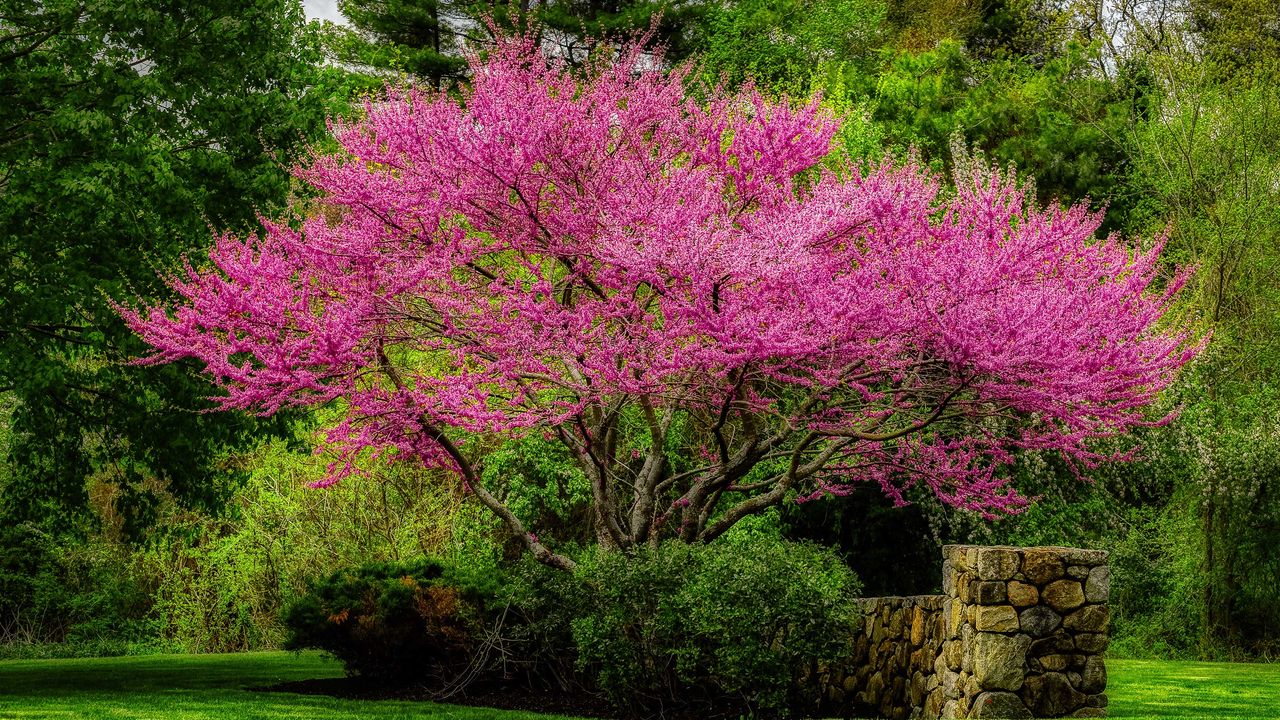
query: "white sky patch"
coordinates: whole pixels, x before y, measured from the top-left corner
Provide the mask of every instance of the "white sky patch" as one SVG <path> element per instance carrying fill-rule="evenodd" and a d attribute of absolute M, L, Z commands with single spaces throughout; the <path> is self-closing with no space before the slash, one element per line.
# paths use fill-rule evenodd
<path fill-rule="evenodd" d="M 337 0 L 303 0 L 304 9 L 306 16 L 309 20 L 327 20 L 346 25 L 346 21 L 339 11 L 337 5 Z"/>

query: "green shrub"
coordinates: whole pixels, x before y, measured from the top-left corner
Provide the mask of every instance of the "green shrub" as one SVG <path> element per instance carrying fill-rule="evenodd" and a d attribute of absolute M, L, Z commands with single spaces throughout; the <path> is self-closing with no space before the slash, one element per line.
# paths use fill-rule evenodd
<path fill-rule="evenodd" d="M 46 534 L 39 528 L 22 525 L 0 528 L 0 657 L 99 656 L 123 654 L 148 643 L 155 635 L 155 622 L 151 617 L 151 588 L 130 555 L 114 544 L 100 540 Z"/>
<path fill-rule="evenodd" d="M 411 562 L 370 564 L 333 573 L 313 583 L 307 592 L 287 607 L 283 617 L 289 633 L 286 643 L 288 649 L 317 648 L 340 658 L 349 673 L 397 681 L 452 682 L 469 669 L 484 626 L 483 608 L 493 589 L 469 575 L 452 569 L 435 560 L 423 559 Z"/>
<path fill-rule="evenodd" d="M 525 646 L 538 654 L 543 666 L 564 655 L 570 638 L 576 651 L 580 679 L 600 689 L 620 710 L 636 716 L 654 716 L 674 710 L 707 718 L 740 716 L 781 717 L 814 711 L 820 692 L 810 684 L 817 664 L 837 662 L 848 654 L 861 617 L 854 602 L 860 586 L 852 573 L 830 550 L 809 544 L 788 542 L 746 528 L 714 544 L 698 545 L 670 542 L 629 556 L 599 550 L 582 557 L 572 583 L 563 575 L 527 568 L 512 581 L 513 602 L 523 618 L 536 621 L 509 629 L 530 642 Z"/>
<path fill-rule="evenodd" d="M 545 566 L 526 555 L 507 569 L 495 608 L 501 615 L 502 637 L 507 649 L 508 665 L 503 669 L 506 675 L 519 677 L 531 685 L 559 692 L 575 693 L 594 690 L 593 679 L 578 671 L 578 654 L 573 632 L 573 620 L 582 616 L 592 600 L 590 592 L 578 576 Z"/>

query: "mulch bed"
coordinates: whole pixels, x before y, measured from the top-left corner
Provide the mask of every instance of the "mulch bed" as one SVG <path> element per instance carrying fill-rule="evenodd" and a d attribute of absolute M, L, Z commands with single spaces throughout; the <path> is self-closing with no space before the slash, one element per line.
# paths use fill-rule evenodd
<path fill-rule="evenodd" d="M 359 677 L 343 677 L 285 682 L 269 686 L 246 688 L 252 691 L 293 693 L 309 695 L 321 695 L 354 700 L 402 700 L 444 702 L 450 704 L 614 720 L 619 717 L 602 698 L 586 694 L 552 693 L 530 689 L 526 686 L 500 686 L 478 687 L 444 698 L 429 688 L 419 685 L 391 685 Z"/>

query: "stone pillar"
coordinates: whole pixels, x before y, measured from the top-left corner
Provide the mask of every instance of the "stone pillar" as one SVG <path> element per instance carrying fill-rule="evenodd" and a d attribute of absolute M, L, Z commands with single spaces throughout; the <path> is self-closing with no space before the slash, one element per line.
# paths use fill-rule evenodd
<path fill-rule="evenodd" d="M 1106 717 L 1106 673 L 1102 654 L 1108 643 L 1108 598 L 1110 578 L 1105 551 L 1050 547 L 1037 548 L 946 546 L 943 551 L 943 592 L 944 640 L 933 670 L 937 680 L 923 709 L 924 718 L 975 718 Z"/>

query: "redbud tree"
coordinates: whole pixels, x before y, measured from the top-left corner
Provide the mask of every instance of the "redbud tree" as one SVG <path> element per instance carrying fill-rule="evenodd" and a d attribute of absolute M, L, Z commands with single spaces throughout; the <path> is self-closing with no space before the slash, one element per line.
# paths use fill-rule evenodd
<path fill-rule="evenodd" d="M 1184 276 L 1161 277 L 1157 241 L 1145 249 L 1094 235 L 1101 219 L 1082 208 L 1039 207 L 1010 173 L 968 171 L 947 191 L 937 177 L 911 164 L 862 169 L 825 161 L 837 123 L 816 104 L 772 104 L 752 89 L 689 91 L 690 71 L 658 72 L 638 43 L 578 70 L 543 55 L 529 38 L 505 38 L 486 58 L 470 57 L 473 83 L 459 95 L 401 89 L 365 106 L 360 119 L 332 124 L 340 152 L 320 156 L 296 174 L 319 191 L 328 211 L 263 224 L 259 235 L 217 237 L 207 265 L 191 264 L 169 279 L 179 304 L 120 311 L 155 351 L 149 363 L 195 358 L 223 390 L 220 407 L 270 414 L 285 408 L 339 402 L 346 416 L 322 438 L 336 456 L 326 482 L 338 482 L 370 455 L 449 469 L 545 563 L 570 570 L 573 562 L 544 543 L 483 480 L 476 438 L 541 435 L 565 445 L 591 488 L 591 530 L 601 546 L 624 549 L 668 537 L 705 542 L 777 503 L 847 493 L 854 484 L 872 483 L 900 503 L 909 487 L 924 486 L 950 505 L 991 515 L 1018 510 L 1028 502 L 1009 486 L 1007 468 L 1019 451 L 1057 451 L 1078 467 L 1108 460 L 1095 442 L 1149 421 L 1144 410 L 1200 345 L 1165 316 Z"/>

